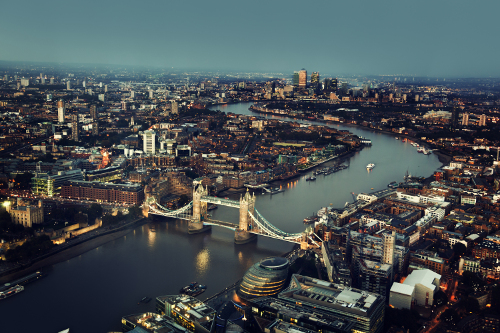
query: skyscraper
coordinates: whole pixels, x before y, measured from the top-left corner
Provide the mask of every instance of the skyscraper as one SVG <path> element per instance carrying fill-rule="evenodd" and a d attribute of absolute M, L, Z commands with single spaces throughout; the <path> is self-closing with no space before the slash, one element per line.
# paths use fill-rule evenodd
<path fill-rule="evenodd" d="M 462 126 L 468 126 L 469 120 L 469 115 L 468 113 L 464 113 L 462 117 Z"/>
<path fill-rule="evenodd" d="M 307 71 L 304 69 L 302 69 L 299 73 L 299 88 L 306 88 L 307 86 Z"/>
<path fill-rule="evenodd" d="M 337 88 L 338 82 L 336 78 L 326 78 L 324 81 L 324 90 L 328 92 L 336 92 L 337 90 Z"/>
<path fill-rule="evenodd" d="M 94 119 L 94 121 L 98 119 L 98 115 L 97 106 L 95 105 L 91 105 L 90 108 L 90 115 L 92 119 L 93 121 Z"/>
<path fill-rule="evenodd" d="M 150 154 L 154 155 L 155 153 L 155 139 L 156 135 L 155 131 L 151 130 L 147 130 L 142 133 L 143 139 L 143 150 L 144 154 Z"/>
<path fill-rule="evenodd" d="M 92 135 L 97 136 L 99 135 L 99 129 L 98 122 L 96 121 L 92 123 Z"/>
<path fill-rule="evenodd" d="M 71 88 L 71 82 L 69 81 L 67 81 L 67 90 L 70 90 Z"/>
<path fill-rule="evenodd" d="M 176 101 L 172 101 L 171 104 L 171 113 L 173 114 L 177 114 L 178 112 L 178 103 Z"/>
<path fill-rule="evenodd" d="M 58 120 L 60 123 L 64 123 L 65 119 L 65 109 L 64 102 L 61 100 L 60 99 L 57 103 L 58 109 Z"/>
<path fill-rule="evenodd" d="M 311 85 L 313 88 L 317 88 L 319 85 L 319 72 L 313 72 L 311 75 Z"/>
<path fill-rule="evenodd" d="M 78 114 L 74 114 L 73 116 L 72 114 L 72 140 L 77 141 L 79 141 L 79 123 Z"/>
<path fill-rule="evenodd" d="M 481 114 L 483 115 L 480 115 L 479 120 L 479 126 L 486 126 L 486 120 L 487 118 L 485 114 Z"/>
<path fill-rule="evenodd" d="M 299 73 L 298 71 L 294 71 L 292 83 L 293 86 L 298 87 L 299 85 Z"/>

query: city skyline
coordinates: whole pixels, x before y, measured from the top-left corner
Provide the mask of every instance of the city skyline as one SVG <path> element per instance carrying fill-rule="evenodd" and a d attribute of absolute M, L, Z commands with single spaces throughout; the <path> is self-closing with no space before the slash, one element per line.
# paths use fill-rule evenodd
<path fill-rule="evenodd" d="M 499 77 L 500 73 L 495 57 L 500 48 L 488 38 L 498 30 L 493 15 L 500 6 L 497 2 L 487 1 L 476 3 L 461 1 L 451 3 L 423 1 L 415 3 L 370 2 L 366 1 L 348 2 L 318 1 L 305 7 L 301 3 L 290 1 L 259 2 L 233 4 L 227 1 L 210 2 L 168 3 L 151 2 L 138 6 L 127 3 L 102 3 L 69 4 L 52 0 L 43 3 L 31 2 L 4 4 L 4 11 L 13 15 L 6 16 L 0 24 L 0 37 L 4 46 L 0 51 L 0 60 L 67 63 L 110 64 L 129 66 L 150 66 L 167 68 L 236 71 L 278 71 L 292 74 L 294 70 L 302 68 L 323 73 L 375 75 L 392 74 L 439 77 Z M 310 15 L 314 16 L 314 20 L 303 20 Z"/>

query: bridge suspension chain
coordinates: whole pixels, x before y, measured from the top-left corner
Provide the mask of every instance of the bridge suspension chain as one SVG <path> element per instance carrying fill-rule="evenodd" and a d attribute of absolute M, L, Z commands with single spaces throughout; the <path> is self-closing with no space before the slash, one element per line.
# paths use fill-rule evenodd
<path fill-rule="evenodd" d="M 272 236 L 275 236 L 281 239 L 291 240 L 295 240 L 302 237 L 302 233 L 292 234 L 287 233 L 280 230 L 270 223 L 255 209 L 256 214 L 264 221 L 259 221 L 259 219 L 255 217 L 252 213 L 248 212 L 253 221 L 263 230 Z"/>

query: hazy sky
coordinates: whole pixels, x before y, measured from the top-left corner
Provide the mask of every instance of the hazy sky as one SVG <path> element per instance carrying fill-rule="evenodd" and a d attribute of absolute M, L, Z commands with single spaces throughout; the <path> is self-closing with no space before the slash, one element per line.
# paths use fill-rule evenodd
<path fill-rule="evenodd" d="M 59 0 L 3 0 L 0 6 L 0 60 L 13 60 L 162 66 L 166 67 L 248 71 L 289 71 L 305 69 L 322 73 L 389 74 L 477 77 L 491 76 L 500 77 L 500 26 L 498 19 L 500 0 L 421 0 L 415 1 L 353 0 L 307 1 L 281 0 L 223 1 L 179 0 L 171 1 L 89 0 L 85 1 Z"/>

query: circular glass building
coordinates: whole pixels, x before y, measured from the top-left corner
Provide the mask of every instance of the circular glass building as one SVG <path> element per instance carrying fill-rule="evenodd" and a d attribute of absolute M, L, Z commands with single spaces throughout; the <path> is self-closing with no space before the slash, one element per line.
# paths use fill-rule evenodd
<path fill-rule="evenodd" d="M 262 260 L 251 267 L 245 274 L 237 292 L 240 297 L 247 300 L 258 297 L 277 295 L 280 291 L 284 289 L 288 274 L 289 260 L 282 257 L 270 257 Z"/>

